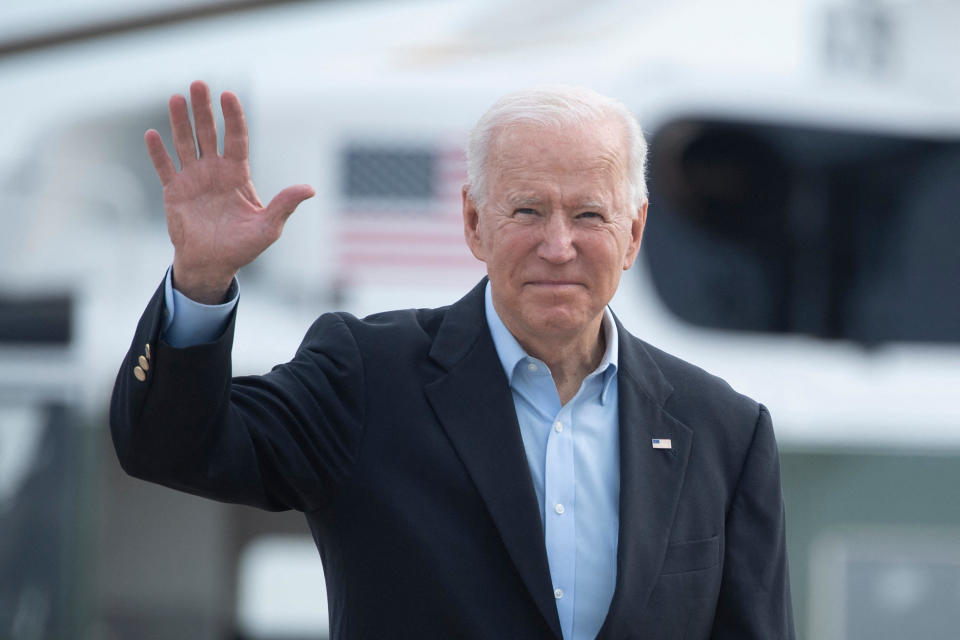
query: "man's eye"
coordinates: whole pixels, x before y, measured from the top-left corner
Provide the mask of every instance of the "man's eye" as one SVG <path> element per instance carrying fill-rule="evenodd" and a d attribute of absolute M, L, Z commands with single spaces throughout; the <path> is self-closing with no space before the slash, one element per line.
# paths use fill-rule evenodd
<path fill-rule="evenodd" d="M 536 213 L 537 212 L 533 209 L 529 208 L 517 208 L 514 213 L 516 214 L 531 215 L 535 215 Z"/>
<path fill-rule="evenodd" d="M 603 219 L 603 217 L 600 213 L 591 211 L 586 211 L 578 215 L 579 218 L 586 219 Z"/>

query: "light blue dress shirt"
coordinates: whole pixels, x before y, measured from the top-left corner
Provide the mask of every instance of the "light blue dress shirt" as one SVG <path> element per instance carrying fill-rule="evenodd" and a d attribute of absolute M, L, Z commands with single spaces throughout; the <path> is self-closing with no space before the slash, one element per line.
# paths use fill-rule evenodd
<path fill-rule="evenodd" d="M 603 625 L 615 588 L 619 514 L 619 449 L 617 369 L 618 363 L 618 332 L 610 310 L 605 308 L 603 320 L 606 349 L 598 367 L 586 377 L 577 393 L 566 405 L 562 405 L 550 371 L 542 361 L 528 355 L 500 319 L 492 303 L 490 283 L 486 288 L 486 317 L 498 355 L 510 384 L 527 459 L 539 505 L 555 598 L 564 638 L 568 640 L 592 640 Z"/>
<path fill-rule="evenodd" d="M 496 350 L 509 381 L 525 451 L 538 502 L 556 604 L 565 640 L 592 640 L 604 622 L 615 588 L 619 515 L 618 332 L 608 307 L 602 321 L 607 346 L 599 366 L 584 380 L 576 395 L 565 405 L 561 405 L 555 384 L 546 363 L 527 355 L 494 310 L 489 282 L 485 294 L 485 313 Z M 164 339 L 173 346 L 184 347 L 216 340 L 223 331 L 239 296 L 235 280 L 228 301 L 217 306 L 197 303 L 172 288 L 172 273 L 168 270 L 165 287 Z"/>
<path fill-rule="evenodd" d="M 162 325 L 163 339 L 172 346 L 181 348 L 216 341 L 223 332 L 226 327 L 230 314 L 238 302 L 239 290 L 235 277 L 227 293 L 228 301 L 217 305 L 209 305 L 196 302 L 175 289 L 172 284 L 172 267 L 169 267 L 165 279 L 165 307 Z"/>

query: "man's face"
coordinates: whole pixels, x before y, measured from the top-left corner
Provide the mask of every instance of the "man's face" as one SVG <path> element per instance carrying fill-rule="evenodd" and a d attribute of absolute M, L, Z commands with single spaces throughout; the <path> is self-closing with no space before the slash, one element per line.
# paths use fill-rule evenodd
<path fill-rule="evenodd" d="M 481 208 L 464 194 L 465 237 L 474 255 L 487 264 L 495 309 L 521 344 L 556 339 L 567 340 L 598 335 L 603 310 L 617 289 L 622 271 L 632 265 L 639 249 L 647 207 L 636 209 L 630 200 L 623 126 L 615 120 L 562 128 L 522 124 L 511 125 L 500 131 L 491 145 L 487 197 Z"/>

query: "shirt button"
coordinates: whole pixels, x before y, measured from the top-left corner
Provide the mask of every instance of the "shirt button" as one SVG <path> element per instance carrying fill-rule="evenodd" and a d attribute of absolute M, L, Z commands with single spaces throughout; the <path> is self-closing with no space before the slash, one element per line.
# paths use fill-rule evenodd
<path fill-rule="evenodd" d="M 563 431 L 564 427 L 562 422 L 557 420 L 554 424 L 554 430 L 559 433 Z"/>
<path fill-rule="evenodd" d="M 538 368 L 537 364 L 530 362 L 532 363 L 528 363 L 527 368 L 530 372 L 535 372 L 539 369 Z"/>
<path fill-rule="evenodd" d="M 558 502 L 555 506 L 555 512 L 558 514 L 562 515 L 565 511 L 563 504 L 559 503 Z"/>
<path fill-rule="evenodd" d="M 554 591 L 554 593 L 555 599 L 559 600 L 563 597 L 564 593 L 562 589 L 557 587 Z"/>

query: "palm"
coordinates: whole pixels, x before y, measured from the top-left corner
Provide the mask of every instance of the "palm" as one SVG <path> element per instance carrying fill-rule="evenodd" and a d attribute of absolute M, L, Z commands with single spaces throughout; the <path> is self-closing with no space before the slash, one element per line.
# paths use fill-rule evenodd
<path fill-rule="evenodd" d="M 312 189 L 304 184 L 283 189 L 265 208 L 260 201 L 251 181 L 248 159 L 248 138 L 243 113 L 237 97 L 230 93 L 224 93 L 221 100 L 225 123 L 224 154 L 217 154 L 217 136 L 208 88 L 201 81 L 191 85 L 191 99 L 196 127 L 196 145 L 184 97 L 174 96 L 170 101 L 170 115 L 175 147 L 182 166 L 177 172 L 156 131 L 148 131 L 145 137 L 149 152 L 162 183 L 169 233 L 175 249 L 174 275 L 177 288 L 200 301 L 212 300 L 223 292 L 238 269 L 252 261 L 278 238 L 287 218 L 301 201 L 313 195 Z"/>
<path fill-rule="evenodd" d="M 254 191 L 245 163 L 215 157 L 200 159 L 180 173 L 164 187 L 164 201 L 167 212 L 168 228 L 174 246 L 185 254 L 237 269 L 250 262 L 275 239 L 280 229 L 274 229 Z"/>

